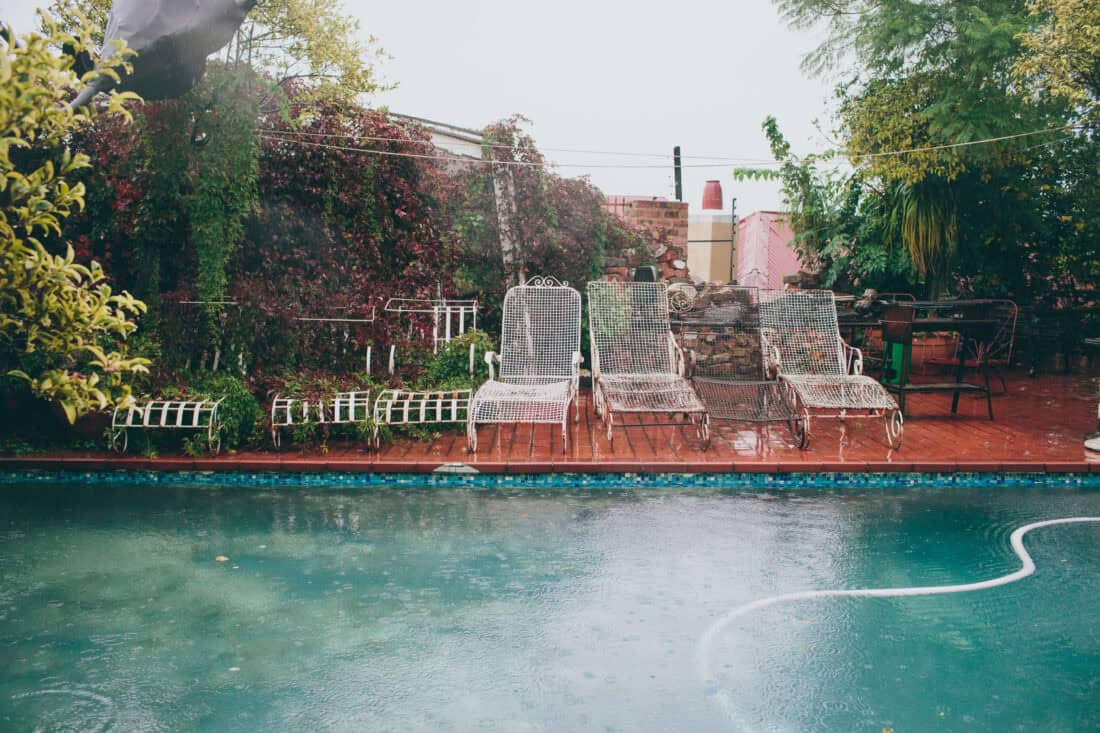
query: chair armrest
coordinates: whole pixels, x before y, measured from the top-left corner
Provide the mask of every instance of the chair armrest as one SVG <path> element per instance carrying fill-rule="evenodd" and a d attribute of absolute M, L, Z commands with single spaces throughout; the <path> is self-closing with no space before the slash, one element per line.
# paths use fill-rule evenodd
<path fill-rule="evenodd" d="M 761 351 L 765 364 L 765 375 L 767 379 L 773 379 L 778 377 L 782 370 L 781 358 L 778 347 L 772 344 L 766 335 L 761 333 Z"/>
<path fill-rule="evenodd" d="M 489 373 L 489 381 L 494 381 L 495 379 L 494 361 L 498 364 L 500 363 L 500 355 L 493 351 L 489 351 L 485 353 L 484 359 L 488 367 Z"/>
<path fill-rule="evenodd" d="M 841 340 L 844 356 L 847 367 L 850 374 L 861 375 L 863 372 L 863 357 L 862 352 L 859 348 L 853 347 L 842 339 Z"/>
<path fill-rule="evenodd" d="M 572 379 L 574 390 L 579 389 L 580 367 L 583 362 L 583 357 L 580 351 L 574 351 L 572 356 L 571 365 Z"/>
<path fill-rule="evenodd" d="M 673 361 L 673 367 L 676 374 L 681 377 L 685 376 L 687 366 L 684 351 L 676 341 L 674 335 L 669 331 L 668 338 Z"/>
<path fill-rule="evenodd" d="M 693 378 L 697 365 L 697 355 L 695 349 L 689 349 L 684 352 L 685 358 L 685 377 L 689 379 Z"/>

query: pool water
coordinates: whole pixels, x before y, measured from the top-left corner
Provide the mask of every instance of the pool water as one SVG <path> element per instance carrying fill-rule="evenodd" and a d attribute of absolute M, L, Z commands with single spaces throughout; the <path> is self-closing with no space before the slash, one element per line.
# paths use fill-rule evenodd
<path fill-rule="evenodd" d="M 1001 576 L 1021 567 L 1008 538 L 1019 525 L 1055 517 L 1100 516 L 1100 490 L 1042 488 L 806 491 L 381 489 L 362 491 L 300 491 L 184 486 L 19 484 L 0 487 L 0 730 L 9 731 L 435 731 L 1086 731 L 1100 728 L 1100 523 L 1037 528 L 1024 539 L 1038 570 L 1019 582 L 972 593 L 905 598 L 829 598 L 773 604 L 736 619 L 708 638 L 708 630 L 733 609 L 755 600 L 801 590 L 961 584 Z"/>

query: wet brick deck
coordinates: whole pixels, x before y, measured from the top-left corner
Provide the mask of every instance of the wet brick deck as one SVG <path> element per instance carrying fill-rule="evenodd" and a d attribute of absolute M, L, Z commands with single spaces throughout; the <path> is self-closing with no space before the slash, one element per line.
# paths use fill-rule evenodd
<path fill-rule="evenodd" d="M 904 441 L 900 449 L 892 451 L 885 444 L 881 421 L 855 420 L 843 425 L 837 421 L 815 420 L 809 450 L 796 449 L 785 427 L 712 422 L 713 441 L 710 449 L 703 452 L 690 427 L 653 427 L 616 430 L 614 445 L 609 444 L 585 392 L 581 421 L 573 426 L 571 448 L 563 453 L 557 431 L 550 426 L 486 426 L 480 430 L 480 449 L 477 455 L 466 454 L 464 432 L 447 432 L 429 443 L 401 437 L 374 453 L 357 444 L 335 445 L 325 454 L 302 454 L 289 449 L 281 452 L 244 452 L 212 458 L 192 459 L 185 456 L 162 456 L 154 460 L 103 452 L 0 458 L 0 468 L 99 470 L 119 468 L 181 470 L 428 472 L 445 463 L 466 463 L 483 472 L 539 473 L 552 472 L 679 472 L 988 471 L 1100 472 L 1100 456 L 1087 457 L 1082 436 L 1097 429 L 1097 402 L 1095 381 L 1081 376 L 1044 376 L 1036 378 L 1013 374 L 1008 377 L 1009 394 L 994 396 L 995 421 L 986 420 L 984 399 L 962 395 L 958 416 L 949 414 L 950 394 L 912 395 L 909 399 Z"/>

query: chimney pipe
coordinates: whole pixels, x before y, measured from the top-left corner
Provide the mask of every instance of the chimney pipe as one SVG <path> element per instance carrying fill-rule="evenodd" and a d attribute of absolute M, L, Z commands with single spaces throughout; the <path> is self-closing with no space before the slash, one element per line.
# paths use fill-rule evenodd
<path fill-rule="evenodd" d="M 716 180 L 710 180 L 705 183 L 703 195 L 702 210 L 721 210 L 723 207 L 723 195 L 720 181 Z"/>

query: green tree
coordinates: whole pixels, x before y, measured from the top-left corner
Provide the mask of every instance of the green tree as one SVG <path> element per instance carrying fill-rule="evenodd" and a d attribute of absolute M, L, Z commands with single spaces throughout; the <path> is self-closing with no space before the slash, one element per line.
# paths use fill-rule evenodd
<path fill-rule="evenodd" d="M 1045 95 L 1065 100 L 1086 119 L 1096 123 L 1100 122 L 1100 4 L 1092 0 L 1032 0 L 1029 4 L 1030 14 L 1041 19 L 1043 24 L 1021 36 L 1025 52 L 1016 62 L 1014 69 L 1016 75 L 1033 89 Z"/>
<path fill-rule="evenodd" d="M 358 21 L 345 14 L 339 0 L 272 0 L 257 4 L 225 51 L 226 62 L 243 63 L 268 76 L 278 88 L 294 80 L 307 83 L 317 97 L 351 100 L 362 94 L 368 94 L 381 88 L 373 64 L 386 56 L 373 35 L 362 36 Z"/>
<path fill-rule="evenodd" d="M 971 282 L 970 274 L 957 272 L 960 265 L 999 272 L 998 278 L 980 279 L 996 289 L 1024 287 L 1022 251 L 1050 237 L 1062 237 L 1051 223 L 1069 212 L 1050 209 L 1069 202 L 1048 192 L 1078 185 L 1081 180 L 1058 174 L 1058 168 L 1078 170 L 1078 163 L 1063 157 L 1082 153 L 1068 138 L 1073 112 L 1065 100 L 1021 94 L 1019 62 L 1027 39 L 1041 22 L 1026 0 L 992 0 L 978 4 L 961 0 L 882 2 L 875 0 L 776 0 L 785 18 L 796 27 L 825 26 L 825 42 L 804 61 L 807 69 L 819 73 L 840 68 L 855 68 L 855 77 L 839 88 L 838 125 L 844 151 L 869 184 L 884 195 L 885 234 L 900 241 L 933 292 L 956 287 L 959 275 Z M 1048 241 L 1046 247 L 1090 250 L 1089 238 L 1073 233 L 1071 240 Z"/>
<path fill-rule="evenodd" d="M 25 382 L 36 395 L 59 402 L 71 422 L 86 411 L 127 404 L 132 400 L 127 379 L 146 370 L 147 360 L 128 356 L 120 343 L 137 327 L 128 317 L 144 312 L 144 305 L 127 293 L 113 293 L 98 263 L 78 264 L 71 245 L 62 256 L 53 254 L 43 245 L 43 237 L 62 235 L 61 222 L 84 204 L 84 186 L 72 180 L 75 173 L 89 165 L 88 157 L 69 148 L 73 134 L 89 124 L 98 111 L 91 105 L 74 112 L 66 102 L 99 74 L 116 74 L 123 61 L 78 78 L 72 70 L 73 58 L 55 51 L 66 44 L 79 51 L 94 32 L 90 27 L 76 35 L 65 33 L 47 19 L 45 34 L 32 33 L 16 38 L 9 32 L 0 33 L 0 335 L 0 362 L 5 362 L 5 374 Z M 103 112 L 128 116 L 124 106 L 134 95 L 111 93 Z"/>
<path fill-rule="evenodd" d="M 855 290 L 868 287 L 891 291 L 912 291 L 920 280 L 906 253 L 889 234 L 888 196 L 867 183 L 863 173 L 837 168 L 835 152 L 797 156 L 781 132 L 775 118 L 769 116 L 762 125 L 773 155 L 780 165 L 777 171 L 755 168 L 737 169 L 734 177 L 739 180 L 767 179 L 780 181 L 788 221 L 796 234 L 793 244 L 804 267 L 821 274 L 823 286 L 843 290 Z"/>

